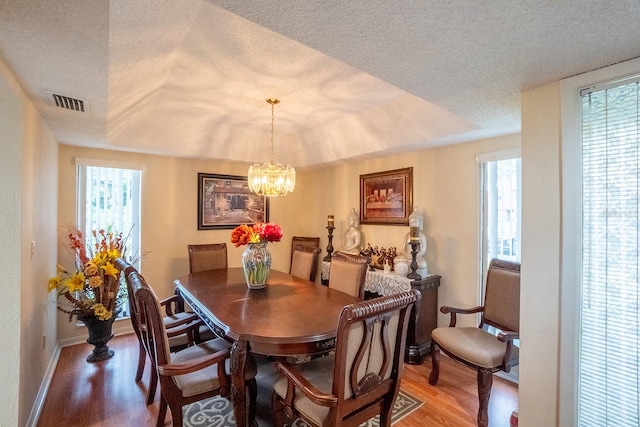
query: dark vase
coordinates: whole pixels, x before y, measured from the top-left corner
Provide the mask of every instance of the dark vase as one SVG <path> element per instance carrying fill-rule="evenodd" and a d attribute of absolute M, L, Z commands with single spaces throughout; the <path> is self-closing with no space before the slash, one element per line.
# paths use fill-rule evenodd
<path fill-rule="evenodd" d="M 114 351 L 110 349 L 107 344 L 109 340 L 113 337 L 112 328 L 113 323 L 118 314 L 119 310 L 114 310 L 112 317 L 107 320 L 101 320 L 94 316 L 78 316 L 78 320 L 84 323 L 87 328 L 89 336 L 86 342 L 94 346 L 94 351 L 86 357 L 88 362 L 97 362 L 109 359 L 114 355 Z"/>

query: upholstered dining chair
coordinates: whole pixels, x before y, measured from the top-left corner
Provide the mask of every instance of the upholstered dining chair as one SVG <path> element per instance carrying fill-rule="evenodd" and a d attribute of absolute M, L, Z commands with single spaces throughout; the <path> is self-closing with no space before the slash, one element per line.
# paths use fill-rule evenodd
<path fill-rule="evenodd" d="M 441 307 L 440 312 L 452 314 L 449 327 L 440 327 L 432 330 L 432 371 L 429 378 L 429 383 L 435 386 L 439 377 L 439 359 L 441 351 L 453 359 L 477 371 L 479 407 L 477 421 L 479 427 L 488 427 L 488 404 L 491 392 L 493 373 L 500 371 L 509 372 L 512 367 L 518 364 L 519 354 L 518 347 L 514 345 L 514 340 L 519 339 L 520 273 L 520 263 L 494 259 L 490 263 L 487 275 L 484 305 L 469 309 L 462 309 L 445 306 Z M 478 327 L 456 327 L 457 314 L 474 314 L 481 313 L 481 319 Z M 487 331 L 487 325 L 501 330 L 497 336 Z"/>
<path fill-rule="evenodd" d="M 229 396 L 231 384 L 228 372 L 231 345 L 221 337 L 188 347 L 176 353 L 169 351 L 167 331 L 162 318 L 160 303 L 154 291 L 148 285 L 142 276 L 133 270 L 129 277 L 140 315 L 139 319 L 147 341 L 146 347 L 150 350 L 160 382 L 161 399 L 157 423 L 157 427 L 164 426 L 167 408 L 171 410 L 173 427 L 183 426 L 182 406 L 218 395 Z M 250 421 L 255 419 L 257 392 L 255 361 L 251 358 L 246 366 L 247 390 L 250 404 L 249 413 Z"/>
<path fill-rule="evenodd" d="M 320 245 L 320 237 L 292 236 L 291 255 L 291 260 L 292 262 L 295 249 L 297 245 L 301 245 L 313 248 L 318 248 Z"/>
<path fill-rule="evenodd" d="M 147 357 L 150 353 L 150 349 L 146 348 L 146 340 L 144 335 L 145 331 L 140 327 L 140 314 L 130 282 L 129 276 L 132 272 L 139 273 L 130 263 L 119 257 L 115 262 L 116 267 L 124 277 L 126 281 L 129 311 L 131 322 L 139 344 L 138 360 L 135 378 L 136 383 L 141 381 Z M 167 330 L 168 340 L 171 351 L 178 351 L 194 344 L 194 337 L 193 328 L 197 325 L 201 328 L 202 322 L 194 313 L 190 313 L 189 316 L 183 316 L 179 318 L 175 316 L 166 316 L 162 318 L 165 325 L 172 325 Z M 157 372 L 153 367 L 150 371 L 150 380 L 147 392 L 147 405 L 152 404 L 155 398 L 157 383 Z M 168 301 L 174 302 L 177 297 L 171 296 Z M 165 305 L 169 302 L 161 301 L 161 306 Z"/>
<path fill-rule="evenodd" d="M 356 426 L 379 414 L 380 426 L 390 426 L 392 410 L 400 387 L 408 321 L 412 307 L 422 296 L 416 289 L 345 306 L 338 320 L 335 354 L 300 364 L 291 364 L 285 361 L 275 362 L 276 369 L 282 376 L 275 381 L 272 396 L 273 426 L 283 426 L 285 416 L 297 415 L 310 425 L 319 426 Z"/>
<path fill-rule="evenodd" d="M 188 247 L 190 273 L 195 273 L 200 271 L 216 269 L 225 269 L 228 267 L 227 248 L 226 243 L 212 243 L 210 244 L 189 244 Z"/>
<path fill-rule="evenodd" d="M 368 257 L 340 252 L 333 252 L 331 260 L 328 288 L 335 289 L 351 295 L 364 299 L 365 295 L 365 285 L 366 271 L 370 261 Z"/>
<path fill-rule="evenodd" d="M 314 282 L 316 281 L 318 261 L 319 255 L 322 250 L 318 247 L 311 247 L 297 244 L 294 249 L 289 273 L 294 276 Z"/>

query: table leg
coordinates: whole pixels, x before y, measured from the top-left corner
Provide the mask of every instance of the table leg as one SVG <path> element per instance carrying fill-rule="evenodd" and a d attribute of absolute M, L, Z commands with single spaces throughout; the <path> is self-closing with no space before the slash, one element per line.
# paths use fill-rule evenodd
<path fill-rule="evenodd" d="M 231 352 L 231 395 L 236 423 L 236 427 L 257 427 L 257 423 L 255 419 L 249 420 L 247 408 L 247 400 L 245 370 L 247 365 L 247 360 L 250 356 L 248 349 L 248 343 L 245 341 L 237 341 L 232 345 Z"/>

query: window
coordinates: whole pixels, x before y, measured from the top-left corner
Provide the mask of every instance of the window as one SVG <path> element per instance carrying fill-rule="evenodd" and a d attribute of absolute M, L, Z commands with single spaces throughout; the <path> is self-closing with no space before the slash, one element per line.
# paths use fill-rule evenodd
<path fill-rule="evenodd" d="M 579 282 L 579 324 L 577 390 L 577 426 L 619 426 L 640 425 L 639 391 L 640 379 L 638 361 L 640 353 L 640 154 L 640 87 L 637 78 L 594 87 L 581 91 L 582 129 L 582 187 L 581 268 Z"/>
<path fill-rule="evenodd" d="M 77 225 L 88 237 L 93 230 L 105 229 L 123 233 L 128 236 L 127 241 L 126 254 L 135 267 L 139 269 L 138 257 L 140 250 L 140 168 L 126 165 L 99 163 L 77 159 Z M 123 304 L 119 317 L 128 317 L 128 304 Z"/>
<path fill-rule="evenodd" d="M 499 152 L 481 154 L 476 158 L 480 165 L 481 203 L 480 215 L 481 219 L 481 278 L 478 286 L 479 306 L 484 300 L 484 286 L 489 263 L 494 258 L 516 261 L 520 261 L 521 223 L 521 162 L 519 149 Z M 519 370 L 517 365 L 508 373 L 501 373 L 497 374 L 514 382 L 518 382 Z M 489 326 L 485 326 L 488 331 L 497 334 L 499 330 Z M 519 340 L 515 340 L 515 345 L 519 346 Z"/>
<path fill-rule="evenodd" d="M 483 271 L 482 284 L 484 284 L 486 279 L 485 274 L 491 259 L 496 258 L 514 261 L 520 261 L 521 207 L 521 163 L 519 150 L 491 153 L 480 154 L 477 159 L 480 164 L 481 204 L 481 255 Z"/>

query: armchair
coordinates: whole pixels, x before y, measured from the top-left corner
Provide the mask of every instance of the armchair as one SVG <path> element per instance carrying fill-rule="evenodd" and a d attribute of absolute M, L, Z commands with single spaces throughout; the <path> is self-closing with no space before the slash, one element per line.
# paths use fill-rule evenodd
<path fill-rule="evenodd" d="M 494 259 L 490 263 L 487 276 L 484 306 L 467 309 L 462 309 L 444 306 L 439 311 L 452 314 L 449 326 L 437 328 L 432 331 L 432 369 L 429 379 L 430 385 L 435 385 L 439 377 L 439 359 L 441 351 L 453 359 L 477 371 L 479 407 L 477 421 L 479 427 L 488 427 L 488 407 L 494 372 L 502 371 L 507 372 L 518 363 L 518 350 L 513 341 L 519 338 L 520 272 L 520 263 Z M 457 315 L 482 313 L 479 327 L 456 327 Z M 497 336 L 485 330 L 484 326 L 493 326 L 501 331 Z"/>
<path fill-rule="evenodd" d="M 216 269 L 225 269 L 228 267 L 227 248 L 226 243 L 213 243 L 211 244 L 189 244 L 188 247 L 190 273 L 194 273 L 205 270 Z"/>
<path fill-rule="evenodd" d="M 310 281 L 315 282 L 317 274 L 318 258 L 321 251 L 320 247 L 315 247 L 315 248 L 297 244 L 294 248 L 290 269 L 290 274 L 297 277 L 309 280 Z"/>
<path fill-rule="evenodd" d="M 365 287 L 366 271 L 370 262 L 368 257 L 340 252 L 334 252 L 332 255 L 330 270 L 328 287 L 362 299 L 365 297 Z"/>
<path fill-rule="evenodd" d="M 283 361 L 276 362 L 275 367 L 283 375 L 275 381 L 272 395 L 273 425 L 282 427 L 285 414 L 290 417 L 295 414 L 313 426 L 356 426 L 379 414 L 381 426 L 390 426 L 393 406 L 400 387 L 407 327 L 411 308 L 422 297 L 418 291 L 412 290 L 346 306 L 339 315 L 335 354 L 296 365 Z"/>
<path fill-rule="evenodd" d="M 170 352 L 167 333 L 160 311 L 160 304 L 155 294 L 141 275 L 134 271 L 128 274 L 140 315 L 139 321 L 141 329 L 145 331 L 146 348 L 150 350 L 150 355 L 155 364 L 161 387 L 161 399 L 157 423 L 157 427 L 164 426 L 167 408 L 171 410 L 173 427 L 183 426 L 182 406 L 217 395 L 226 396 L 230 393 L 230 380 L 227 372 L 230 353 L 230 344 L 221 338 L 218 338 L 188 347 L 176 353 Z M 255 418 L 255 406 L 257 391 L 255 376 L 256 370 L 255 362 L 246 366 L 247 387 L 249 395 L 250 406 L 249 411 L 251 419 Z"/>

